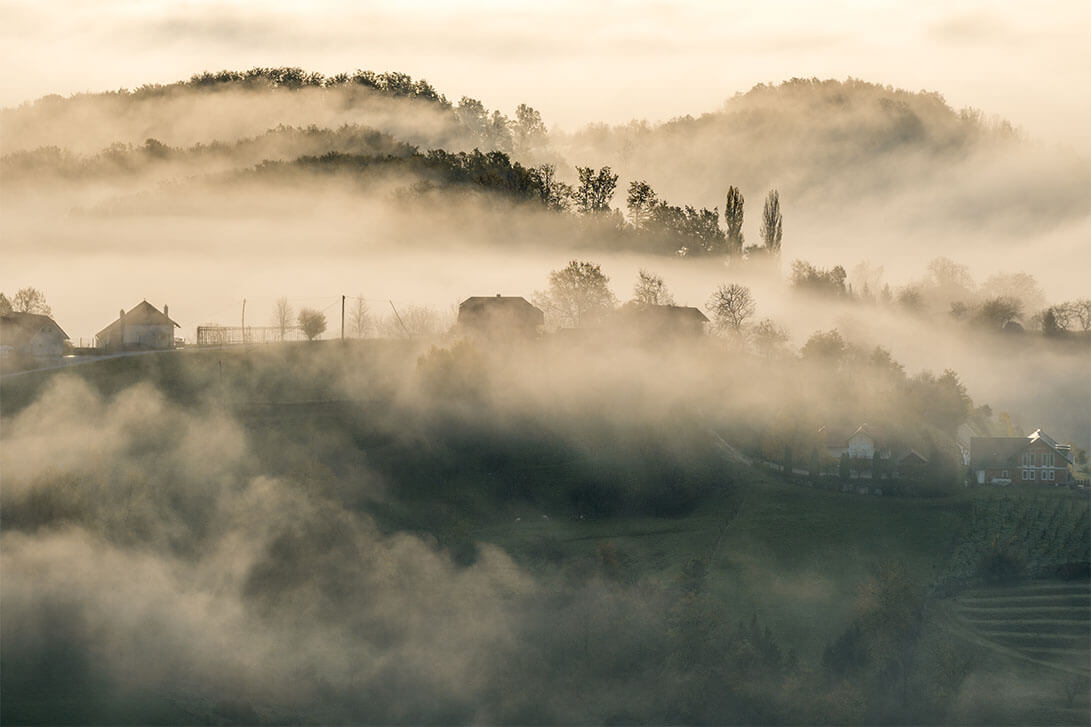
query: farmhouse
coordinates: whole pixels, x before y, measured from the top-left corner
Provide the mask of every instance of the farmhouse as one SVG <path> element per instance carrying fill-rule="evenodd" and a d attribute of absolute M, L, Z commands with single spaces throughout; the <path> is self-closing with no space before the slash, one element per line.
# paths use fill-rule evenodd
<path fill-rule="evenodd" d="M 0 316 L 0 356 L 9 366 L 21 368 L 44 365 L 57 361 L 64 353 L 65 342 L 69 337 L 50 316 L 20 312 L 11 312 Z"/>
<path fill-rule="evenodd" d="M 970 466 L 977 484 L 995 484 L 999 485 L 1018 484 L 1070 484 L 1071 477 L 1068 467 L 1073 461 L 1070 445 L 1060 444 L 1039 429 L 1026 437 L 975 437 L 971 439 Z"/>
<path fill-rule="evenodd" d="M 109 351 L 149 349 L 149 350 L 174 348 L 174 329 L 181 326 L 168 317 L 168 309 L 165 304 L 161 312 L 145 300 L 126 313 L 123 309 L 119 312 L 119 318 L 105 328 L 96 335 L 97 347 Z"/>
<path fill-rule="evenodd" d="M 531 338 L 537 336 L 544 323 L 544 313 L 521 296 L 475 296 L 468 298 L 459 305 L 457 324 L 465 333 L 490 338 L 500 338 L 513 335 Z"/>
<path fill-rule="evenodd" d="M 698 308 L 685 306 L 669 305 L 637 305 L 627 302 L 610 317 L 609 324 L 626 332 L 645 337 L 658 339 L 675 336 L 689 337 L 702 335 L 709 320 Z"/>
<path fill-rule="evenodd" d="M 890 450 L 881 439 L 878 432 L 872 427 L 864 423 L 847 436 L 835 432 L 823 426 L 819 428 L 819 433 L 825 442 L 827 455 L 838 460 L 842 454 L 847 453 L 850 459 L 871 460 L 877 450 L 881 459 L 889 459 L 891 454 Z"/>

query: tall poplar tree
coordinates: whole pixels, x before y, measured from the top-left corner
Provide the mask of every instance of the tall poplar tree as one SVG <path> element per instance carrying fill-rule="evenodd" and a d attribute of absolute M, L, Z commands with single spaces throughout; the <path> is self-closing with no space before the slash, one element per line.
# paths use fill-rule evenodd
<path fill-rule="evenodd" d="M 742 230 L 744 215 L 744 197 L 736 186 L 730 186 L 726 197 L 724 214 L 726 224 L 727 254 L 738 255 L 742 253 L 744 245 L 744 236 Z"/>

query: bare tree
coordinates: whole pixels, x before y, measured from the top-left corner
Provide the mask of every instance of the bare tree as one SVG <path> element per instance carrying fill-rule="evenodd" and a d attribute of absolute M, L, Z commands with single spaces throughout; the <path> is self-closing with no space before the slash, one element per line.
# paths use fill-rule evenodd
<path fill-rule="evenodd" d="M 386 337 L 399 338 L 425 338 L 438 334 L 441 328 L 441 315 L 434 307 L 417 305 L 409 305 L 403 307 L 382 320 L 380 324 L 381 334 Z"/>
<path fill-rule="evenodd" d="M 12 312 L 13 310 L 11 302 L 6 295 L 0 292 L 0 315 L 5 315 Z"/>
<path fill-rule="evenodd" d="M 293 327 L 294 312 L 286 297 L 281 297 L 275 301 L 272 317 L 272 322 L 278 333 L 278 340 L 284 340 L 288 331 Z"/>
<path fill-rule="evenodd" d="M 26 287 L 17 292 L 11 302 L 12 309 L 16 312 L 32 313 L 49 316 L 52 315 L 51 307 L 46 303 L 44 294 L 35 288 L 31 287 Z"/>
<path fill-rule="evenodd" d="M 371 318 L 368 306 L 362 295 L 358 294 L 353 303 L 349 311 L 349 331 L 351 336 L 355 338 L 365 338 L 371 329 L 372 325 Z"/>
<path fill-rule="evenodd" d="M 721 329 L 727 329 L 736 333 L 741 332 L 746 320 L 754 315 L 756 304 L 749 288 L 745 286 L 733 283 L 729 285 L 721 285 L 709 299 L 707 306 L 712 313 L 717 327 Z"/>
<path fill-rule="evenodd" d="M 1091 328 L 1091 299 L 1078 299 L 1067 304 L 1071 313 L 1078 321 L 1083 332 L 1088 332 Z"/>
<path fill-rule="evenodd" d="M 304 308 L 300 310 L 298 317 L 298 323 L 303 332 L 307 337 L 309 341 L 313 341 L 317 337 L 326 330 L 327 326 L 326 316 L 320 311 L 308 308 Z"/>
<path fill-rule="evenodd" d="M 1059 331 L 1075 330 L 1077 325 L 1085 333 L 1091 329 L 1091 299 L 1078 299 L 1072 301 L 1068 301 L 1048 308 L 1044 313 L 1050 315 L 1052 320 L 1052 327 Z"/>
<path fill-rule="evenodd" d="M 674 305 L 674 298 L 667 289 L 662 277 L 642 269 L 638 272 L 638 278 L 634 288 L 634 296 L 631 302 L 640 307 L 656 305 Z"/>

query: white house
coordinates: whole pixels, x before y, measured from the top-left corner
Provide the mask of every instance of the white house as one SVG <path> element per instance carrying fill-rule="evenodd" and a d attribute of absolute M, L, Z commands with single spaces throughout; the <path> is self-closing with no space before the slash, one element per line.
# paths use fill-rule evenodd
<path fill-rule="evenodd" d="M 120 311 L 119 318 L 105 328 L 96 335 L 97 347 L 108 351 L 142 349 L 170 349 L 174 347 L 174 329 L 181 326 L 168 317 L 168 309 L 165 304 L 162 312 L 144 300 L 128 312 Z"/>
<path fill-rule="evenodd" d="M 64 353 L 65 342 L 69 337 L 50 316 L 19 312 L 11 312 L 0 316 L 0 357 L 19 366 L 27 365 L 31 366 L 46 364 L 59 359 Z"/>
<path fill-rule="evenodd" d="M 819 431 L 825 441 L 827 454 L 837 460 L 846 452 L 851 459 L 858 459 L 871 460 L 878 449 L 881 459 L 888 459 L 891 455 L 889 448 L 880 439 L 875 431 L 866 423 L 861 425 L 847 437 L 835 434 L 825 427 L 821 427 Z"/>

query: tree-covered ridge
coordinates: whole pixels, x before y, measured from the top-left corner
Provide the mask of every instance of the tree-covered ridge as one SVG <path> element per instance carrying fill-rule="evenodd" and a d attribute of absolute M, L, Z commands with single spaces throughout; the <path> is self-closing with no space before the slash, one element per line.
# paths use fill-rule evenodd
<path fill-rule="evenodd" d="M 511 116 L 486 107 L 480 100 L 463 95 L 455 105 L 424 79 L 415 79 L 405 73 L 362 70 L 328 76 L 294 67 L 258 68 L 240 71 L 201 72 L 187 80 L 98 93 L 77 93 L 66 98 L 53 94 L 15 108 L 0 109 L 0 128 L 9 150 L 29 150 L 44 146 L 68 147 L 83 153 L 117 142 L 130 144 L 152 135 L 171 146 L 191 146 L 196 143 L 230 142 L 278 126 L 337 128 L 347 123 L 372 126 L 415 145 L 466 150 L 473 148 L 528 151 L 544 145 L 548 134 L 539 112 L 521 103 Z"/>
<path fill-rule="evenodd" d="M 216 72 L 206 71 L 192 75 L 189 79 L 166 84 L 150 83 L 131 89 L 90 93 L 72 94 L 71 99 L 93 96 L 129 97 L 140 100 L 149 99 L 187 90 L 214 91 L 230 88 L 249 90 L 274 90 L 293 91 L 308 88 L 345 88 L 360 87 L 391 96 L 419 99 L 450 108 L 450 102 L 425 79 L 413 79 L 410 75 L 399 72 L 377 72 L 359 69 L 351 73 L 340 73 L 330 76 L 296 67 L 255 67 L 244 71 L 222 70 Z M 46 105 L 60 103 L 67 100 L 53 93 L 36 101 L 31 105 Z"/>
<path fill-rule="evenodd" d="M 217 167 L 234 168 L 254 166 L 268 160 L 286 160 L 332 153 L 339 154 L 398 157 L 414 154 L 417 148 L 377 129 L 346 123 L 337 129 L 280 125 L 257 136 L 231 141 L 217 140 L 185 147 L 172 147 L 154 138 L 148 138 L 141 145 L 115 143 L 95 154 L 81 155 L 57 146 L 42 147 L 28 151 L 18 151 L 0 157 L 0 170 L 4 175 L 31 176 L 52 176 L 74 179 L 130 174 L 160 167 L 193 166 L 193 174 L 215 171 Z"/>
<path fill-rule="evenodd" d="M 994 226 L 1000 234 L 1040 228 L 1027 222 L 1040 216 L 1051 224 L 1088 213 L 1087 197 L 1079 191 L 1091 184 L 1091 169 L 1084 159 L 1031 144 L 1007 121 L 990 119 L 975 109 L 954 110 L 938 93 L 915 93 L 853 79 L 845 81 L 796 79 L 777 85 L 761 85 L 727 100 L 719 110 L 658 123 L 637 120 L 621 125 L 594 124 L 557 142 L 567 158 L 590 158 L 632 174 L 647 175 L 646 180 L 668 196 L 692 201 L 697 207 L 722 203 L 724 190 L 730 183 L 749 196 L 774 187 L 780 190 L 782 201 L 814 208 L 816 216 L 841 216 L 885 204 L 908 225 L 929 225 L 952 216 L 971 230 Z M 920 198 L 908 205 L 901 199 L 908 195 Z M 992 185 L 980 184 L 985 175 L 991 175 Z"/>

